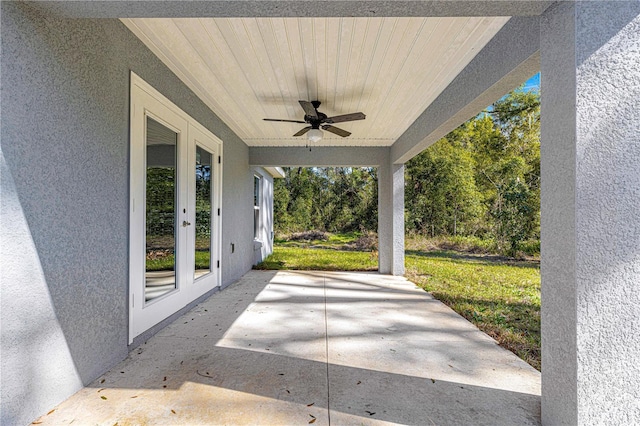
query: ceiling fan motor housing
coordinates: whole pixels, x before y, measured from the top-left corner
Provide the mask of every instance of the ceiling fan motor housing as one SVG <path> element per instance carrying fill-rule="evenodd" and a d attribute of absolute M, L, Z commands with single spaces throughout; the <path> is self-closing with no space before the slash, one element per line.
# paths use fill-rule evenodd
<path fill-rule="evenodd" d="M 314 117 L 309 115 L 305 115 L 305 121 L 307 121 L 311 125 L 313 129 L 318 129 L 321 124 L 327 121 L 327 115 L 323 113 L 319 112 L 317 112 L 317 117 Z"/>

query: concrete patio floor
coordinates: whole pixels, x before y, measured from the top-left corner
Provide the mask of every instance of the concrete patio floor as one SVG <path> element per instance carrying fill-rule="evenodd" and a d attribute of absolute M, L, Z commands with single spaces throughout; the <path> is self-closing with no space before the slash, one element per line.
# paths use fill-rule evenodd
<path fill-rule="evenodd" d="M 281 271 L 251 271 L 236 283 L 209 298 L 130 353 L 122 363 L 36 421 L 42 424 L 141 425 L 263 424 L 274 425 L 378 424 L 391 423 L 423 425 L 527 425 L 540 423 L 540 374 L 457 314 L 404 278 L 369 273 Z"/>

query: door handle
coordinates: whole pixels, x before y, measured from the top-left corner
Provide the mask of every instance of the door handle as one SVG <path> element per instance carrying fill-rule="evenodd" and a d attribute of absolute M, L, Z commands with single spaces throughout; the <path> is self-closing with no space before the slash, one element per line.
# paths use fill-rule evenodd
<path fill-rule="evenodd" d="M 183 227 L 187 227 L 187 226 L 191 225 L 191 223 L 185 220 L 182 225 Z"/>

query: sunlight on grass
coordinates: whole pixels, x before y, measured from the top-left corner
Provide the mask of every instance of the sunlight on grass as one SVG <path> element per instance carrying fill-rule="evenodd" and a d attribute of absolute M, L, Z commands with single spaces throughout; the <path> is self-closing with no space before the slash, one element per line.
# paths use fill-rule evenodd
<path fill-rule="evenodd" d="M 338 234 L 328 233 L 328 239 L 324 240 L 296 240 L 276 239 L 274 242 L 276 246 L 286 247 L 313 248 L 343 250 L 346 245 L 355 243 L 356 241 L 362 234 L 361 232 L 350 232 L 348 233 L 342 233 Z"/>
<path fill-rule="evenodd" d="M 283 247 L 275 246 L 273 254 L 254 268 L 258 269 L 279 270 L 285 269 L 296 270 L 320 270 L 343 271 L 375 271 L 378 269 L 377 256 L 368 252 L 348 251 L 340 251 L 332 249 L 307 249 L 296 247 Z"/>

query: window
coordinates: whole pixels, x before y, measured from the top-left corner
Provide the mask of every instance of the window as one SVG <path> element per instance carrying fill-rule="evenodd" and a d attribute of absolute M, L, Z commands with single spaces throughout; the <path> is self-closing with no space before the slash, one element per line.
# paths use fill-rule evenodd
<path fill-rule="evenodd" d="M 261 191 L 261 177 L 258 176 L 254 176 L 254 239 L 259 240 L 261 236 L 260 233 L 260 213 Z"/>

